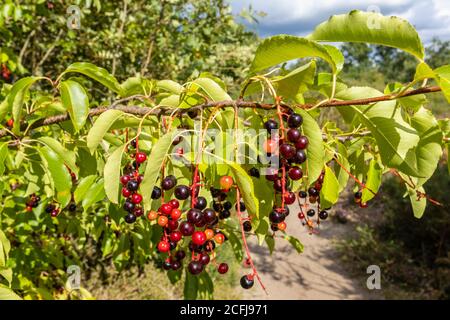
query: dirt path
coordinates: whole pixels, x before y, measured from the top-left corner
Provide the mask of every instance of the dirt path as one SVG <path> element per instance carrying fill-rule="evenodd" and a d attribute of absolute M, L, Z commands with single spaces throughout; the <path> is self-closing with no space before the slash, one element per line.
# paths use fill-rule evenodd
<path fill-rule="evenodd" d="M 288 225 L 287 232 L 296 237 L 303 243 L 305 248 L 303 254 L 298 254 L 292 246 L 282 239 L 277 239 L 276 247 L 271 257 L 266 246 L 259 247 L 255 241 L 251 241 L 250 249 L 253 254 L 255 264 L 269 295 L 265 294 L 256 281 L 254 288 L 245 292 L 244 299 L 288 299 L 292 300 L 299 299 L 379 299 L 377 293 L 367 289 L 364 282 L 359 279 L 353 279 L 339 262 L 339 254 L 334 247 L 333 240 L 343 238 L 347 232 L 351 232 L 351 226 L 347 224 L 341 224 L 328 220 L 321 225 L 321 229 L 319 235 L 309 235 L 306 229 L 302 226 L 295 213 L 298 209 L 294 209 L 286 220 Z"/>

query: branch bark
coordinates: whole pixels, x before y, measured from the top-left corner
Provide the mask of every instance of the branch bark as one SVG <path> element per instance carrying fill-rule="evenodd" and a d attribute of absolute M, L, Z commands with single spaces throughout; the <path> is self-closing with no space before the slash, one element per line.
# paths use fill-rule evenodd
<path fill-rule="evenodd" d="M 400 96 L 390 95 L 386 95 L 372 98 L 351 100 L 333 100 L 325 103 L 319 106 L 320 108 L 348 106 L 355 105 L 368 105 L 377 102 L 394 100 L 403 97 L 442 91 L 439 86 L 430 86 L 408 91 Z M 235 101 L 232 100 L 228 101 L 220 101 L 216 102 L 212 101 L 207 102 L 188 109 L 178 109 L 175 114 L 181 115 L 185 114 L 189 111 L 206 109 L 211 108 L 238 107 L 236 108 L 249 108 L 269 110 L 277 108 L 276 104 L 263 103 L 248 101 L 237 100 Z M 117 104 L 117 102 L 108 107 L 102 107 L 90 109 L 89 116 L 96 116 L 108 110 L 113 109 L 120 110 L 127 113 L 139 116 L 143 116 L 149 113 L 152 108 L 141 106 Z M 34 129 L 39 127 L 46 126 L 69 120 L 69 116 L 68 113 L 55 116 L 37 121 L 31 125 L 30 129 Z M 151 112 L 150 115 L 158 115 L 156 116 L 170 115 L 174 113 L 174 108 L 162 107 Z M 133 96 L 121 100 L 122 103 L 128 101 L 132 98 L 137 100 L 147 98 L 144 96 Z M 313 104 L 304 104 L 302 105 L 292 105 L 295 107 L 301 108 L 306 110 L 312 108 Z M 10 133 L 6 130 L 0 130 L 0 138 L 7 136 Z M 292 106 L 284 104 L 280 104 L 281 107 L 288 108 Z"/>

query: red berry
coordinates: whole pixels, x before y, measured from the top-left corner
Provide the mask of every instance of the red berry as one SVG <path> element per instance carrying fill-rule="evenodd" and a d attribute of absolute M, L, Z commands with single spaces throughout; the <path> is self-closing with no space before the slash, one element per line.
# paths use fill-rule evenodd
<path fill-rule="evenodd" d="M 207 265 L 210 261 L 210 258 L 208 254 L 204 253 L 202 254 L 201 254 L 199 262 L 200 261 L 203 265 Z"/>
<path fill-rule="evenodd" d="M 188 265 L 188 269 L 191 274 L 196 275 L 202 272 L 204 268 L 203 264 L 202 264 L 198 261 L 192 260 Z"/>
<path fill-rule="evenodd" d="M 289 177 L 293 180 L 298 180 L 302 178 L 303 174 L 302 169 L 297 166 L 294 166 L 293 168 L 292 166 L 288 173 Z"/>
<path fill-rule="evenodd" d="M 131 195 L 131 191 L 129 190 L 125 187 L 123 187 L 122 190 L 122 195 L 127 198 Z"/>
<path fill-rule="evenodd" d="M 318 181 L 316 181 L 314 187 L 316 190 L 320 191 L 322 187 L 322 184 Z"/>
<path fill-rule="evenodd" d="M 136 193 L 132 195 L 131 198 L 131 199 L 134 204 L 138 204 L 142 202 L 142 195 L 141 195 L 137 193 Z"/>
<path fill-rule="evenodd" d="M 167 227 L 171 230 L 175 230 L 177 229 L 179 224 L 178 221 L 174 220 L 168 220 Z"/>
<path fill-rule="evenodd" d="M 55 209 L 51 212 L 51 216 L 54 217 L 58 216 L 59 212 L 59 209 Z"/>
<path fill-rule="evenodd" d="M 181 211 L 178 209 L 173 209 L 171 213 L 170 214 L 171 217 L 173 221 L 174 219 L 175 221 L 179 219 L 181 215 Z"/>
<path fill-rule="evenodd" d="M 298 213 L 298 218 L 300 219 L 304 219 L 305 217 L 305 215 L 301 212 Z"/>
<path fill-rule="evenodd" d="M 163 240 L 159 242 L 157 247 L 159 252 L 163 252 L 161 253 L 168 252 L 170 250 L 170 246 L 169 242 L 168 242 L 164 240 Z"/>
<path fill-rule="evenodd" d="M 186 221 L 185 221 L 181 223 L 179 229 L 183 236 L 189 236 L 193 234 L 195 229 L 194 225 Z"/>
<path fill-rule="evenodd" d="M 193 243 L 199 246 L 203 245 L 206 241 L 206 236 L 204 232 L 202 231 L 195 231 L 192 235 L 192 239 Z"/>
<path fill-rule="evenodd" d="M 307 138 L 308 137 L 302 136 L 296 141 L 295 145 L 296 149 L 300 149 L 302 150 L 307 148 L 309 142 Z"/>
<path fill-rule="evenodd" d="M 179 208 L 179 201 L 175 199 L 173 199 L 169 201 L 169 204 L 173 207 L 171 208 L 175 209 Z"/>
<path fill-rule="evenodd" d="M 139 152 L 137 154 L 136 152 L 135 159 L 138 164 L 145 162 L 143 161 L 146 161 L 147 157 L 145 153 Z"/>
<path fill-rule="evenodd" d="M 289 205 L 294 203 L 296 199 L 296 197 L 295 193 L 291 192 L 289 192 L 284 195 L 284 200 L 285 204 Z"/>
<path fill-rule="evenodd" d="M 139 207 L 138 209 L 137 207 L 134 211 L 134 215 L 137 217 L 139 217 L 143 215 L 144 214 L 144 210 L 143 209 Z"/>
<path fill-rule="evenodd" d="M 288 130 L 287 135 L 289 141 L 294 143 L 298 141 L 300 139 L 301 135 L 300 131 L 298 129 L 292 128 Z"/>
<path fill-rule="evenodd" d="M 280 149 L 280 154 L 286 159 L 291 159 L 295 157 L 296 153 L 296 149 L 290 144 L 284 143 L 280 145 L 279 151 Z"/>
<path fill-rule="evenodd" d="M 232 186 L 233 185 L 233 181 L 232 177 L 228 176 L 222 176 L 220 180 L 220 184 L 221 188 L 225 190 L 229 190 Z"/>
<path fill-rule="evenodd" d="M 221 274 L 223 274 L 227 273 L 227 272 L 229 268 L 227 264 L 225 263 L 221 263 L 218 268 L 218 272 Z"/>
<path fill-rule="evenodd" d="M 33 208 L 30 206 L 26 206 L 26 210 L 27 212 L 31 212 Z"/>
<path fill-rule="evenodd" d="M 120 177 L 120 182 L 123 184 L 121 185 L 126 185 L 131 179 L 132 178 L 128 175 L 124 175 Z"/>
<path fill-rule="evenodd" d="M 14 120 L 12 119 L 8 119 L 6 123 L 6 125 L 10 128 L 12 128 L 14 124 Z"/>
<path fill-rule="evenodd" d="M 173 209 L 171 205 L 169 203 L 165 203 L 163 204 L 162 204 L 159 210 L 162 214 L 166 215 L 170 215 Z"/>
<path fill-rule="evenodd" d="M 170 237 L 169 235 L 171 241 L 176 242 L 180 241 L 182 239 L 182 235 L 180 231 L 172 231 L 170 235 Z"/>

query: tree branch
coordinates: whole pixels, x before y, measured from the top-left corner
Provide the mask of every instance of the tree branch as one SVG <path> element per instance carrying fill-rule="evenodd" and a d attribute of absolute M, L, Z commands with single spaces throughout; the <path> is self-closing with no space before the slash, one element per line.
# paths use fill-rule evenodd
<path fill-rule="evenodd" d="M 367 105 L 378 102 L 394 100 L 403 97 L 435 92 L 441 91 L 441 88 L 437 86 L 430 86 L 409 91 L 399 96 L 391 95 L 386 95 L 372 98 L 340 101 L 341 100 L 333 100 L 325 103 L 319 106 L 320 108 L 329 107 L 335 107 L 357 105 Z M 193 107 L 188 109 L 178 109 L 175 114 L 181 115 L 185 114 L 189 111 L 199 110 L 211 108 L 220 108 L 229 107 L 262 109 L 267 110 L 276 109 L 276 104 L 263 103 L 248 101 L 237 100 L 235 101 L 231 100 L 229 101 L 217 101 L 219 102 L 210 101 Z M 147 114 L 161 116 L 174 114 L 174 108 L 166 107 L 161 107 L 150 112 L 152 108 L 143 106 L 121 105 L 116 102 L 110 106 L 90 109 L 89 116 L 96 116 L 108 110 L 114 109 L 123 111 L 123 112 L 139 116 L 143 116 Z M 39 127 L 46 126 L 69 120 L 69 116 L 67 112 L 66 114 L 58 115 L 36 121 L 31 125 L 30 129 L 34 129 Z M 292 105 L 295 107 L 301 108 L 306 110 L 312 108 L 313 104 L 304 104 L 302 105 Z M 146 96 L 133 96 L 121 100 L 122 103 L 133 99 L 142 99 Z M 9 132 L 5 130 L 0 130 L 0 138 L 7 136 Z M 279 104 L 284 108 L 291 108 L 286 104 Z M 23 127 L 26 128 L 26 123 Z"/>

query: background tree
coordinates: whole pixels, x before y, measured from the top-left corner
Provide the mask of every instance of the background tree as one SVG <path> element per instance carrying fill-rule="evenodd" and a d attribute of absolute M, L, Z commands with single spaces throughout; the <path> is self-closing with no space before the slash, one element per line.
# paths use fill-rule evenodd
<path fill-rule="evenodd" d="M 19 3 L 8 1 L 0 6 L 0 28 L 2 35 L 0 42 L 1 61 L 18 77 L 30 74 L 52 76 L 61 72 L 73 61 L 89 61 L 107 69 L 120 80 L 136 75 L 157 78 L 170 78 L 176 80 L 184 80 L 203 71 L 207 71 L 223 78 L 225 82 L 231 85 L 242 80 L 245 66 L 249 64 L 257 38 L 255 34 L 236 22 L 228 3 L 223 0 L 207 0 L 93 1 L 75 1 L 81 10 L 80 29 L 69 29 L 66 24 L 71 15 L 66 12 L 68 4 L 62 1 L 48 1 L 26 0 Z"/>

